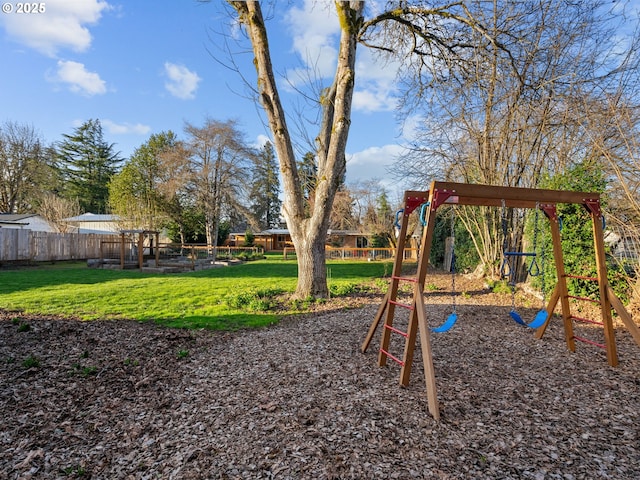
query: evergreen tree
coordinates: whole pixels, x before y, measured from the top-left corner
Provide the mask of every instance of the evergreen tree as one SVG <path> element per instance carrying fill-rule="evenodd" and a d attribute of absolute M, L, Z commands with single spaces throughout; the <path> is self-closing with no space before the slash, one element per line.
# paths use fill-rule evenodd
<path fill-rule="evenodd" d="M 256 157 L 253 172 L 250 195 L 251 207 L 261 229 L 275 228 L 279 226 L 281 203 L 279 196 L 280 192 L 280 185 L 278 175 L 278 169 L 273 146 L 270 142 L 267 142 Z"/>
<path fill-rule="evenodd" d="M 182 186 L 186 161 L 181 153 L 179 143 L 176 136 L 172 131 L 152 134 L 145 143 L 136 149 L 126 164 L 118 174 L 114 175 L 109 185 L 109 200 L 112 211 L 131 221 L 132 227 L 139 228 L 157 229 L 181 207 L 176 199 L 177 192 Z"/>
<path fill-rule="evenodd" d="M 114 152 L 114 145 L 106 142 L 103 137 L 102 127 L 98 119 L 86 121 L 70 135 L 64 134 L 64 140 L 58 144 L 57 153 L 59 161 L 65 180 L 64 196 L 69 199 L 77 199 L 83 212 L 105 213 L 107 209 L 109 193 L 108 186 L 110 180 L 117 171 L 119 165 L 122 160 L 118 152 Z"/>

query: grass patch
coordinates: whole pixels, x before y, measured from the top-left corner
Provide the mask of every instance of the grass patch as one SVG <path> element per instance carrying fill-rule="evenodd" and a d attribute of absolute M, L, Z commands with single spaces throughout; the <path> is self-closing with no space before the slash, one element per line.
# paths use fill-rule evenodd
<path fill-rule="evenodd" d="M 20 324 L 17 330 L 19 332 L 27 332 L 31 330 L 30 324 L 26 323 L 21 323 L 23 324 Z"/>
<path fill-rule="evenodd" d="M 84 366 L 78 363 L 74 363 L 72 366 L 72 374 L 79 375 L 83 377 L 87 377 L 97 375 L 99 369 L 95 366 Z"/>
<path fill-rule="evenodd" d="M 142 321 L 155 321 L 171 327 L 230 330 L 263 326 L 277 322 L 279 315 L 300 310 L 308 302 L 289 303 L 287 298 L 295 289 L 297 281 L 297 265 L 295 260 L 283 260 L 279 257 L 269 257 L 242 265 L 176 274 L 161 274 L 143 273 L 136 270 L 113 270 L 89 269 L 83 264 L 46 265 L 9 271 L 0 271 L 0 308 L 26 314 L 48 314 L 79 318 L 83 320 L 108 319 L 130 319 Z M 327 263 L 331 271 L 330 287 L 332 296 L 347 295 L 391 271 L 390 265 L 382 262 L 352 262 L 332 261 Z"/>
<path fill-rule="evenodd" d="M 66 476 L 81 477 L 85 476 L 86 472 L 85 468 L 81 466 L 70 466 L 65 468 L 61 469 L 61 473 Z"/>
<path fill-rule="evenodd" d="M 29 355 L 22 363 L 22 366 L 26 369 L 34 368 L 38 368 L 40 366 L 40 362 L 38 358 L 33 355 Z"/>
<path fill-rule="evenodd" d="M 177 357 L 178 359 L 182 359 L 188 357 L 189 355 L 189 351 L 184 349 L 182 349 L 177 352 Z"/>

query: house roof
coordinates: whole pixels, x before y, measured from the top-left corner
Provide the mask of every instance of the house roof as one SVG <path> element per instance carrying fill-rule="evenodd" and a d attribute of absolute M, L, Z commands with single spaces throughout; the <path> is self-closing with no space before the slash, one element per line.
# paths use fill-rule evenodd
<path fill-rule="evenodd" d="M 0 214 L 0 221 L 8 223 L 15 223 L 34 217 L 39 216 L 36 214 Z"/>
<path fill-rule="evenodd" d="M 106 214 L 102 214 L 84 213 L 84 214 L 77 216 L 66 218 L 65 217 L 64 221 L 69 222 L 112 222 L 117 221 L 120 219 L 118 215 Z"/>

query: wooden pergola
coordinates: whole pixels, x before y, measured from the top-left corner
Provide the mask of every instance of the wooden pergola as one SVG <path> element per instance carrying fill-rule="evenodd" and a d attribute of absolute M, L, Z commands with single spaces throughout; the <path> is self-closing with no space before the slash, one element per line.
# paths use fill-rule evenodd
<path fill-rule="evenodd" d="M 535 332 L 537 338 L 541 339 L 559 302 L 561 306 L 566 345 L 571 352 L 575 351 L 575 341 L 582 339 L 574 334 L 574 317 L 571 312 L 566 278 L 572 277 L 565 272 L 561 242 L 560 224 L 555 205 L 563 203 L 581 204 L 591 215 L 597 275 L 593 280 L 599 282 L 599 301 L 605 340 L 604 346 L 609 365 L 617 366 L 618 358 L 611 310 L 614 309 L 639 346 L 640 330 L 608 283 L 603 232 L 603 225 L 599 194 L 567 191 L 506 187 L 445 182 L 433 182 L 429 191 L 406 191 L 404 198 L 404 206 L 398 241 L 397 252 L 403 252 L 407 236 L 408 218 L 418 207 L 422 206 L 424 227 L 416 277 L 402 277 L 403 255 L 396 255 L 393 271 L 389 288 L 362 344 L 361 351 L 366 351 L 382 319 L 384 324 L 378 358 L 378 366 L 385 366 L 388 357 L 401 364 L 400 385 L 408 385 L 417 335 L 419 332 L 424 368 L 429 410 L 435 419 L 439 419 L 439 412 L 429 329 L 427 321 L 424 300 L 425 280 L 432 245 L 437 209 L 444 204 L 540 209 L 549 220 L 557 282 L 546 307 L 547 319 Z M 402 360 L 390 354 L 388 349 L 392 332 L 405 337 L 405 346 Z M 393 326 L 396 307 L 409 309 L 410 317 L 407 332 L 402 332 Z M 400 282 L 413 282 L 413 299 L 411 304 L 403 304 L 396 301 Z"/>
<path fill-rule="evenodd" d="M 155 244 L 155 260 L 157 265 L 159 261 L 159 248 L 157 248 L 159 244 L 159 232 L 151 230 L 121 230 L 120 235 L 121 239 L 120 246 L 120 265 L 123 270 L 125 267 L 125 257 L 126 253 L 125 244 L 127 235 L 135 237 L 137 236 L 137 260 L 138 268 L 142 270 L 144 263 L 144 243 L 146 238 L 150 238 L 150 249 L 153 249 L 153 245 Z"/>

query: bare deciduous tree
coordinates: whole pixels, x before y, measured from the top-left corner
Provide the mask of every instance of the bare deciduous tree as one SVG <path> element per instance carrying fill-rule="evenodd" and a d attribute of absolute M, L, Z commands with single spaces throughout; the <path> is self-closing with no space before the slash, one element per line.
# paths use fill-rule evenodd
<path fill-rule="evenodd" d="M 64 221 L 64 219 L 77 216 L 82 213 L 78 201 L 63 198 L 50 192 L 43 192 L 40 197 L 38 203 L 38 213 L 57 229 L 58 232 L 65 233 L 72 231 L 73 227 Z"/>
<path fill-rule="evenodd" d="M 438 8 L 419 6 L 408 6 L 406 2 L 389 2 L 388 10 L 367 20 L 364 16 L 365 2 L 352 0 L 334 2 L 340 29 L 340 36 L 335 74 L 331 85 L 324 89 L 316 104 L 322 109 L 319 131 L 315 139 L 317 166 L 317 182 L 313 191 L 313 199 L 308 202 L 313 208 L 305 210 L 305 200 L 297 169 L 293 143 L 275 77 L 269 45 L 266 25 L 259 1 L 228 1 L 237 14 L 239 22 L 245 29 L 252 46 L 257 74 L 256 93 L 266 113 L 278 157 L 284 185 L 284 214 L 297 253 L 298 265 L 297 297 L 326 297 L 328 293 L 325 266 L 325 241 L 334 199 L 346 167 L 345 150 L 351 119 L 351 107 L 355 81 L 356 46 L 359 42 L 384 51 L 395 51 L 407 57 L 417 58 L 423 64 L 448 62 L 467 46 L 460 43 L 457 36 L 460 28 L 479 32 L 488 39 L 486 30 L 471 17 L 463 2 L 450 3 Z"/>
<path fill-rule="evenodd" d="M 41 181 L 47 174 L 51 167 L 43 142 L 32 126 L 6 121 L 0 128 L 0 212 L 11 213 L 27 213 L 36 206 L 38 193 L 42 191 L 43 185 Z"/>
<path fill-rule="evenodd" d="M 631 299 L 636 309 L 640 304 L 640 140 L 640 106 L 628 93 L 640 87 L 637 76 L 625 79 L 619 91 L 595 102 L 585 102 L 584 111 L 590 113 L 585 118 L 587 126 L 587 135 L 593 146 L 593 155 L 603 160 L 605 170 L 609 173 L 610 187 L 608 191 L 607 220 L 608 230 L 618 237 L 613 257 L 621 262 L 620 273 L 628 275 L 627 282 L 633 288 Z"/>
<path fill-rule="evenodd" d="M 317 140 L 318 180 L 314 193 L 314 207 L 310 215 L 306 215 L 303 194 L 298 176 L 293 144 L 274 74 L 266 27 L 259 1 L 230 1 L 247 33 L 252 44 L 257 74 L 257 84 L 260 100 L 267 116 L 278 158 L 284 186 L 284 199 L 283 212 L 296 250 L 299 268 L 296 296 L 326 297 L 328 293 L 325 266 L 325 243 L 333 200 L 346 167 L 345 152 L 350 123 L 351 106 L 355 77 L 355 55 L 359 30 L 362 24 L 364 1 L 336 2 L 336 7 L 341 27 L 341 34 L 335 79 L 321 100 L 323 115 Z"/>
<path fill-rule="evenodd" d="M 459 61 L 442 76 L 444 60 L 427 68 L 420 64 L 408 64 L 403 76 L 407 84 L 406 112 L 424 115 L 423 128 L 409 154 L 398 160 L 393 169 L 416 186 L 426 186 L 435 178 L 474 183 L 520 187 L 537 187 L 542 175 L 560 171 L 575 161 L 587 158 L 592 150 L 585 128 L 584 98 L 598 99 L 619 76 L 633 68 L 628 56 L 614 43 L 618 19 L 605 1 L 579 2 L 542 1 L 465 2 L 472 17 L 485 26 L 484 30 L 474 29 L 471 37 L 467 36 L 468 48 L 458 56 Z M 500 210 L 493 208 L 464 208 L 458 213 L 471 235 L 483 265 L 489 270 L 498 264 L 502 240 Z M 524 227 L 524 214 L 510 211 L 506 214 L 515 244 L 521 244 Z"/>
<path fill-rule="evenodd" d="M 250 220 L 252 216 L 241 201 L 246 192 L 247 170 L 255 153 L 247 146 L 235 121 L 231 120 L 224 122 L 208 119 L 201 128 L 187 123 L 184 129 L 188 136 L 187 144 L 191 163 L 191 191 L 202 207 L 205 215 L 205 233 L 211 255 L 216 256 L 218 229 L 224 209 L 231 207 L 242 210 Z"/>

